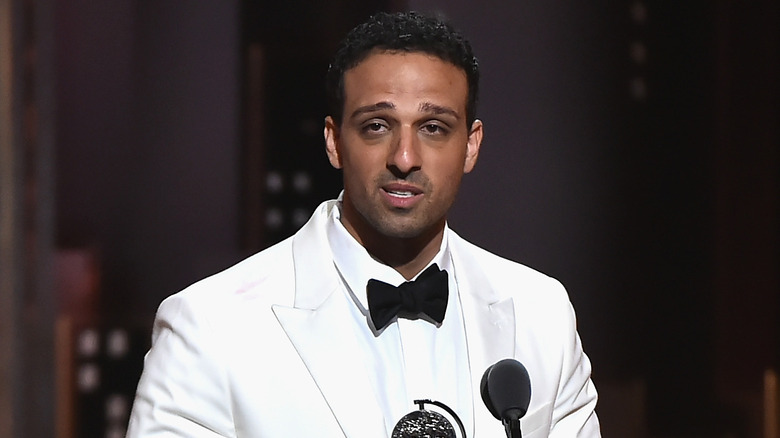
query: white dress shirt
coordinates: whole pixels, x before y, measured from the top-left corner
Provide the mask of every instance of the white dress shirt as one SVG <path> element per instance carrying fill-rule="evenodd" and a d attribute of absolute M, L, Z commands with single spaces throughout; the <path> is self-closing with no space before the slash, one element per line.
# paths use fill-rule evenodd
<path fill-rule="evenodd" d="M 398 421 L 405 415 L 418 408 L 412 401 L 419 399 L 429 399 L 441 402 L 452 408 L 463 422 L 469 436 L 473 435 L 473 398 L 464 325 L 454 269 L 448 248 L 446 231 L 439 251 L 428 266 L 434 263 L 448 272 L 449 296 L 444 321 L 438 326 L 426 320 L 398 318 L 381 331 L 376 331 L 371 323 L 368 309 L 366 284 L 372 278 L 397 286 L 407 281 L 399 272 L 373 258 L 354 238 L 340 222 L 340 207 L 333 209 L 328 222 L 327 236 L 335 265 L 340 275 L 343 291 L 355 306 L 350 306 L 354 329 L 364 355 L 364 359 L 376 397 L 376 401 L 384 415 L 388 437 Z M 389 370 L 402 370 L 403 372 L 389 372 Z M 437 410 L 433 408 L 426 405 L 426 409 Z"/>

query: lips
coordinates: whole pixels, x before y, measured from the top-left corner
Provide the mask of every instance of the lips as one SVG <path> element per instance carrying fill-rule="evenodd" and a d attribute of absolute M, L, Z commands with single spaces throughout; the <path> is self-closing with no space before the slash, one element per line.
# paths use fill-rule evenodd
<path fill-rule="evenodd" d="M 420 188 L 408 184 L 398 183 L 394 183 L 382 187 L 382 190 L 386 198 L 392 207 L 399 208 L 409 208 L 422 197 L 423 192 Z"/>
<path fill-rule="evenodd" d="M 403 198 L 408 198 L 414 196 L 414 195 L 415 194 L 410 191 L 388 191 L 387 193 L 391 196 L 395 196 Z"/>

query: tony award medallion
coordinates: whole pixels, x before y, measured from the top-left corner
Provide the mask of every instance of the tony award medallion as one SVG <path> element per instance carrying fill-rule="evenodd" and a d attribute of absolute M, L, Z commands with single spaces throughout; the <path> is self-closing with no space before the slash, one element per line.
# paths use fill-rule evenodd
<path fill-rule="evenodd" d="M 400 419 L 394 428 L 391 437 L 394 438 L 459 438 L 453 425 L 445 416 L 438 412 L 430 410 L 424 409 L 426 403 L 440 407 L 447 413 L 452 416 L 458 425 L 461 433 L 460 437 L 465 438 L 465 431 L 462 423 L 454 411 L 442 403 L 430 400 L 416 400 L 413 402 L 419 405 L 419 410 L 411 412 Z"/>

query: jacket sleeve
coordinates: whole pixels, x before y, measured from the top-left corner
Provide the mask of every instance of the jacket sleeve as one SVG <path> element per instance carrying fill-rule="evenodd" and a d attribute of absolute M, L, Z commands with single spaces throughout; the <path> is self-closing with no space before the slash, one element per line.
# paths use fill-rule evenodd
<path fill-rule="evenodd" d="M 161 305 L 155 320 L 152 337 L 152 347 L 145 357 L 144 368 L 138 387 L 130 419 L 127 437 L 236 437 L 231 407 L 228 380 L 222 364 L 224 360 L 212 329 L 206 320 L 195 312 L 185 295 L 179 294 L 166 299 Z"/>
<path fill-rule="evenodd" d="M 582 347 L 580 338 L 576 329 L 576 318 L 571 304 L 567 302 L 569 315 L 566 328 L 568 332 L 567 341 L 564 346 L 561 374 L 556 400 L 553 412 L 550 438 L 601 438 L 599 422 L 595 412 L 597 401 L 597 393 L 591 378 L 591 364 Z"/>

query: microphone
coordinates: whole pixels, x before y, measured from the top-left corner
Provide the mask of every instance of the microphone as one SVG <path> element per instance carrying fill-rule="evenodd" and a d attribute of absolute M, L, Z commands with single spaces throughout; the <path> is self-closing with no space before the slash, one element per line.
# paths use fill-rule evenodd
<path fill-rule="evenodd" d="M 508 438 L 521 438 L 520 420 L 526 413 L 530 402 L 531 392 L 530 378 L 526 369 L 519 361 L 512 359 L 504 359 L 487 368 L 481 380 L 480 390 L 483 401 L 493 416 L 504 424 Z"/>

